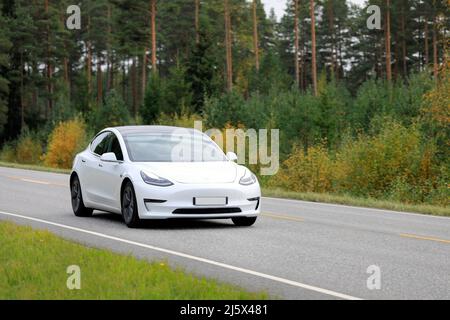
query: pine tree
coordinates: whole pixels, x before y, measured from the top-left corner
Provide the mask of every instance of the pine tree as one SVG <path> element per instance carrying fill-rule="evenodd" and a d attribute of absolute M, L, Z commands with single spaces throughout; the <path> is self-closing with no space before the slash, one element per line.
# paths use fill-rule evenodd
<path fill-rule="evenodd" d="M 259 45 L 258 24 L 257 7 L 258 5 L 257 0 L 253 0 L 252 8 L 253 18 L 253 40 L 254 46 L 253 44 L 254 49 L 255 59 L 255 67 L 257 71 L 259 71 L 260 63 Z"/>
<path fill-rule="evenodd" d="M 3 135 L 4 128 L 7 122 L 8 108 L 9 80 L 5 76 L 7 75 L 7 71 L 9 68 L 9 51 L 12 47 L 12 43 L 10 40 L 10 31 L 8 26 L 8 22 L 4 16 L 0 13 L 0 137 L 4 136 Z"/>
<path fill-rule="evenodd" d="M 316 38 L 315 11 L 315 2 L 314 0 L 310 0 L 310 4 L 311 8 L 310 7 L 311 15 L 311 33 L 312 61 L 311 59 L 312 72 L 313 92 L 316 97 L 318 95 L 317 76 L 317 61 L 316 42 Z"/>
<path fill-rule="evenodd" d="M 224 10 L 225 32 L 225 37 L 226 59 L 226 74 L 227 92 L 231 92 L 233 88 L 233 68 L 232 45 L 232 31 L 229 0 L 224 0 Z"/>

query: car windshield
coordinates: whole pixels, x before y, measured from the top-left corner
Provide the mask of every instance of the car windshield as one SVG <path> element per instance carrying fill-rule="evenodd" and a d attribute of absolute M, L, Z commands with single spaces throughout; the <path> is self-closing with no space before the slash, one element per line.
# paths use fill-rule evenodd
<path fill-rule="evenodd" d="M 207 136 L 199 132 L 200 133 L 170 133 L 160 134 L 156 133 L 148 134 L 132 134 L 123 136 L 127 147 L 130 160 L 134 162 L 199 162 L 222 161 L 228 161 L 221 149 Z"/>

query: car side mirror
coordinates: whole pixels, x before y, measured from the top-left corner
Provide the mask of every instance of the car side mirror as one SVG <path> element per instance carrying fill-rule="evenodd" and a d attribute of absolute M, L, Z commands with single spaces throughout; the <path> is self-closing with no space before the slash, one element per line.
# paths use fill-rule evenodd
<path fill-rule="evenodd" d="M 117 158 L 116 157 L 115 153 L 111 152 L 103 154 L 100 158 L 101 161 L 106 162 L 118 162 Z"/>
<path fill-rule="evenodd" d="M 229 160 L 232 161 L 237 161 L 238 159 L 237 155 L 235 154 L 237 153 L 232 152 L 228 152 L 226 155 Z"/>

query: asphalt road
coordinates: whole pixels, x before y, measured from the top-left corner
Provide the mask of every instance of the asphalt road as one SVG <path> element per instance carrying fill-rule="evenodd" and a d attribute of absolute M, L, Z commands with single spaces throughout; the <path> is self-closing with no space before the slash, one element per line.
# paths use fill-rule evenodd
<path fill-rule="evenodd" d="M 141 229 L 128 229 L 123 223 L 120 216 L 98 212 L 91 218 L 77 218 L 72 214 L 67 175 L 4 168 L 0 168 L 0 219 L 51 231 L 63 237 L 94 247 L 107 248 L 117 252 L 131 254 L 144 259 L 165 259 L 173 266 L 182 268 L 197 275 L 232 283 L 252 291 L 264 290 L 274 297 L 288 299 L 450 299 L 450 218 L 436 217 L 344 206 L 265 198 L 262 203 L 263 214 L 252 228 L 236 228 L 229 220 L 209 221 L 168 221 L 146 223 Z M 367 286 L 368 268 L 374 265 L 381 269 L 381 290 L 369 290 Z"/>

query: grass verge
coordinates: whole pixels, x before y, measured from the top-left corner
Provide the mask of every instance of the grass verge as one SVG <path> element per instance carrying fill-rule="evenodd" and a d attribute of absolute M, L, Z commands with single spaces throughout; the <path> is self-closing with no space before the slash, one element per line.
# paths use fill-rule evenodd
<path fill-rule="evenodd" d="M 50 172 L 57 173 L 70 174 L 72 170 L 68 169 L 65 169 L 51 168 L 38 165 L 18 164 L 20 163 L 4 162 L 0 161 L 0 167 L 4 167 L 20 169 L 33 170 L 37 171 Z"/>
<path fill-rule="evenodd" d="M 109 251 L 86 247 L 60 238 L 46 231 L 37 231 L 28 227 L 18 226 L 12 223 L 0 222 L 0 299 L 36 299 L 40 300 L 81 299 L 156 299 L 160 300 L 171 299 L 233 299 L 268 299 L 266 293 L 251 293 L 230 285 L 222 284 L 213 280 L 197 278 L 180 270 L 171 269 L 165 262 L 150 263 L 133 257 L 116 254 Z M 66 283 L 70 275 L 65 272 L 70 265 L 79 265 L 81 272 L 81 290 L 68 290 Z"/>
<path fill-rule="evenodd" d="M 268 197 L 290 199 L 324 203 L 347 205 L 351 206 L 371 208 L 391 210 L 398 211 L 440 216 L 450 216 L 450 208 L 430 205 L 414 205 L 370 198 L 360 198 L 347 195 L 338 195 L 314 193 L 304 193 L 292 192 L 279 189 L 263 189 L 263 196 Z"/>
<path fill-rule="evenodd" d="M 360 198 L 347 195 L 339 195 L 315 193 L 302 193 L 287 191 L 279 189 L 271 189 L 263 188 L 263 195 L 267 197 L 290 199 L 307 201 L 324 203 L 348 205 L 353 206 L 390 210 L 423 214 L 441 216 L 446 216 L 450 217 L 450 207 L 446 207 L 429 205 L 424 204 L 420 205 L 408 204 L 384 200 L 380 200 L 372 198 Z M 28 165 L 5 162 L 0 162 L 0 167 L 6 167 L 32 170 L 49 172 L 64 173 L 69 174 L 72 170 L 50 168 L 36 165 Z"/>

